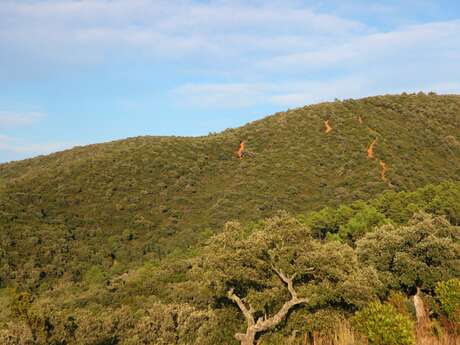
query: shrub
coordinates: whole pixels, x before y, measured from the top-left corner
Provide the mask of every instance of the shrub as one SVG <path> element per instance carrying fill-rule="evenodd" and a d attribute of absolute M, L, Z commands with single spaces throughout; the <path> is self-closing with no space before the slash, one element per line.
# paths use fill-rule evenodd
<path fill-rule="evenodd" d="M 106 273 L 100 267 L 96 266 L 93 266 L 85 272 L 84 277 L 84 281 L 89 284 L 98 284 L 103 282 L 106 278 Z"/>
<path fill-rule="evenodd" d="M 415 308 L 411 299 L 410 299 L 400 292 L 396 291 L 390 291 L 387 301 L 387 303 L 391 305 L 401 314 L 410 317 L 415 317 Z"/>
<path fill-rule="evenodd" d="M 456 322 L 460 322 L 460 279 L 451 279 L 443 282 L 438 282 L 435 289 L 436 296 L 440 303 L 442 311 L 446 314 L 450 321 Z"/>
<path fill-rule="evenodd" d="M 357 313 L 353 319 L 354 327 L 360 332 L 367 336 L 370 344 L 375 345 L 415 345 L 415 338 L 413 332 L 413 322 L 407 317 L 397 312 L 397 311 L 391 304 L 382 304 L 379 302 L 372 302 L 365 308 Z"/>

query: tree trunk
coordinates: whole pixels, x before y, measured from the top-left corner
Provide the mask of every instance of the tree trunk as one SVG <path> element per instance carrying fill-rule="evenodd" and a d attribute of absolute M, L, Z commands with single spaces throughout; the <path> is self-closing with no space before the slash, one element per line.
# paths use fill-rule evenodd
<path fill-rule="evenodd" d="M 255 340 L 257 333 L 263 332 L 278 325 L 286 316 L 291 308 L 297 305 L 308 302 L 308 299 L 304 298 L 299 298 L 293 286 L 293 281 L 295 277 L 295 274 L 290 277 L 285 276 L 281 270 L 274 269 L 280 278 L 286 285 L 291 295 L 291 299 L 285 303 L 277 313 L 270 318 L 259 318 L 256 323 L 254 316 L 254 310 L 249 304 L 249 308 L 236 294 L 235 296 L 233 289 L 228 292 L 227 297 L 238 305 L 246 320 L 247 324 L 246 334 L 238 333 L 234 337 L 239 340 L 241 345 L 254 345 Z"/>
<path fill-rule="evenodd" d="M 238 334 L 236 337 L 240 342 L 241 345 L 254 345 L 255 341 L 256 334 L 255 330 L 251 329 L 248 329 L 246 333 L 247 334 Z"/>
<path fill-rule="evenodd" d="M 423 339 L 426 335 L 429 322 L 429 319 L 426 313 L 426 311 L 425 306 L 420 294 L 420 290 L 421 289 L 417 288 L 417 292 L 413 297 L 413 302 L 416 313 L 417 324 L 416 328 L 417 338 L 419 340 Z"/>

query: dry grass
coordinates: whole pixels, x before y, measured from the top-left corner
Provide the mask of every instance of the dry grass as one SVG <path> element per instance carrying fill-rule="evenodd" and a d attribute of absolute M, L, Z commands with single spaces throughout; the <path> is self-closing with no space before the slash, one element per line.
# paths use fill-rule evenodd
<path fill-rule="evenodd" d="M 345 321 L 340 323 L 335 331 L 330 335 L 318 335 L 314 334 L 310 342 L 306 341 L 303 345 L 367 345 L 368 343 L 366 338 L 353 331 L 348 322 Z"/>
<path fill-rule="evenodd" d="M 429 310 L 424 300 L 420 295 L 420 291 L 418 289 L 417 295 L 414 296 L 414 304 L 417 316 L 417 322 L 415 332 L 416 333 L 417 345 L 460 345 L 460 337 L 458 334 L 458 330 L 456 325 L 450 322 L 444 317 L 439 321 L 434 321 L 429 318 Z M 439 330 L 436 333 L 435 330 Z"/>
<path fill-rule="evenodd" d="M 354 331 L 351 327 L 348 321 L 344 320 L 337 324 L 337 327 L 326 334 L 320 333 L 319 332 L 307 333 L 301 336 L 297 336 L 287 340 L 283 345 L 368 345 L 367 339 Z M 258 345 L 262 345 L 265 343 L 262 342 Z"/>
<path fill-rule="evenodd" d="M 337 328 L 330 334 L 325 335 L 323 334 L 314 333 L 310 335 L 306 334 L 301 339 L 297 338 L 288 342 L 286 345 L 368 345 L 367 339 L 354 331 L 346 320 L 337 325 Z M 426 324 L 423 326 L 417 328 L 416 333 L 417 340 L 415 345 L 460 345 L 460 336 L 458 336 L 445 332 L 438 337 L 432 335 L 430 331 L 431 327 L 431 324 Z"/>
<path fill-rule="evenodd" d="M 420 337 L 417 340 L 417 345 L 460 345 L 460 337 L 458 336 L 447 334 L 443 334 L 440 338 L 432 336 L 428 336 Z"/>
<path fill-rule="evenodd" d="M 445 325 L 442 329 L 442 334 L 435 336 L 433 334 L 434 327 L 436 323 L 428 319 L 421 322 L 417 325 L 416 331 L 417 345 L 460 345 L 460 336 L 447 332 L 447 328 L 451 328 L 451 331 L 455 332 L 454 327 L 446 327 L 449 325 Z"/>

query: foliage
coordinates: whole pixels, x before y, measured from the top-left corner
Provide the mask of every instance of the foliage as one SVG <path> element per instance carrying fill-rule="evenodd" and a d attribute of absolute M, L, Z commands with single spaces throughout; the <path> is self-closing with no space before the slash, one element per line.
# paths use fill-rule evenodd
<path fill-rule="evenodd" d="M 185 345 L 226 343 L 235 344 L 234 335 L 244 324 L 239 308 L 226 297 L 230 288 L 248 305 L 253 306 L 256 317 L 271 317 L 290 296 L 275 270 L 281 270 L 290 276 L 295 273 L 294 287 L 300 296 L 308 298 L 308 302 L 293 309 L 279 327 L 261 335 L 262 342 L 277 344 L 303 340 L 291 334 L 304 334 L 326 338 L 335 334 L 333 324 L 380 296 L 385 296 L 385 288 L 392 287 L 406 292 L 408 280 L 417 285 L 422 282 L 427 290 L 433 280 L 444 277 L 451 278 L 458 274 L 458 227 L 452 226 L 442 217 L 419 214 L 406 226 L 385 225 L 366 235 L 356 243 L 356 248 L 337 241 L 321 241 L 315 238 L 311 229 L 284 211 L 275 216 L 256 223 L 245 225 L 235 222 L 228 222 L 220 233 L 211 238 L 204 248 L 190 256 L 184 255 L 169 258 L 161 263 L 150 262 L 140 269 L 120 274 L 117 279 L 101 278 L 99 269 L 93 269 L 84 274 L 87 288 L 69 294 L 68 285 L 39 297 L 26 293 L 16 295 L 12 313 L 21 321 L 16 323 L 4 322 L 5 331 L 0 332 L 0 339 L 13 339 L 11 344 L 25 344 L 33 339 L 50 343 L 64 341 L 68 344 L 127 344 L 144 343 Z M 407 299 L 399 292 L 392 291 L 388 301 L 406 316 L 413 312 L 407 306 Z M 402 247 L 411 269 L 399 263 Z M 345 332 L 343 336 L 352 340 L 353 334 Z M 329 326 L 332 333 L 327 332 Z"/>
<path fill-rule="evenodd" d="M 414 191 L 397 193 L 393 191 L 387 191 L 373 199 L 366 201 L 357 201 L 347 205 L 342 205 L 336 209 L 327 207 L 319 211 L 306 214 L 299 216 L 302 222 L 312 228 L 313 234 L 316 238 L 325 238 L 347 240 L 353 243 L 375 228 L 384 224 L 406 224 L 415 213 L 422 211 L 437 215 L 445 215 L 451 224 L 460 224 L 460 182 L 447 181 L 436 185 L 428 185 Z"/>
<path fill-rule="evenodd" d="M 361 209 L 352 217 L 348 221 L 345 225 L 341 226 L 339 232 L 339 236 L 344 239 L 348 239 L 352 241 L 356 241 L 357 239 L 362 237 L 365 233 L 371 231 L 374 227 L 382 225 L 386 223 L 386 219 L 385 216 L 373 207 L 366 205 Z"/>
<path fill-rule="evenodd" d="M 407 292 L 415 291 L 417 286 L 433 292 L 436 282 L 460 275 L 460 227 L 452 225 L 442 217 L 419 213 L 411 221 L 408 225 L 402 226 L 386 225 L 367 235 L 357 242 L 357 253 L 360 261 L 377 269 L 380 279 L 388 288 L 401 289 Z"/>
<path fill-rule="evenodd" d="M 397 312 L 395 308 L 389 304 L 383 304 L 379 302 L 372 302 L 364 309 L 356 313 L 354 319 L 355 327 L 361 332 L 367 336 L 370 344 L 373 345 L 414 345 L 415 341 L 413 333 L 413 322 L 407 317 Z"/>
<path fill-rule="evenodd" d="M 435 289 L 437 299 L 438 299 L 441 305 L 442 310 L 448 317 L 451 321 L 456 322 L 460 322 L 460 279 L 450 279 L 450 280 L 438 282 Z"/>
<path fill-rule="evenodd" d="M 391 305 L 401 314 L 407 316 L 411 318 L 415 318 L 416 317 L 416 313 L 414 305 L 411 299 L 410 299 L 404 294 L 398 291 L 390 291 L 390 292 L 387 299 L 387 303 Z"/>
<path fill-rule="evenodd" d="M 228 223 L 222 233 L 213 238 L 198 261 L 203 270 L 199 274 L 205 274 L 216 297 L 225 296 L 228 290 L 232 289 L 262 315 L 270 315 L 276 311 L 287 294 L 285 286 L 275 271 L 280 270 L 288 276 L 296 274 L 297 288 L 300 295 L 308 297 L 310 306 L 341 304 L 352 309 L 365 304 L 375 296 L 374 292 L 379 284 L 376 274 L 370 269 L 363 269 L 359 267 L 357 258 L 352 248 L 347 245 L 333 242 L 323 244 L 311 237 L 309 229 L 287 214 L 282 213 L 272 218 L 267 219 L 259 229 L 248 234 L 242 226 L 237 223 Z"/>

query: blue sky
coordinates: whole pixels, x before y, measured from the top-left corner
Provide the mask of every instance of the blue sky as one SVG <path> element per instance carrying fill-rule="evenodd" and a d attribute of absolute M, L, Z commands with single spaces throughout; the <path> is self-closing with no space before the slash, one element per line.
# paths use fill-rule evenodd
<path fill-rule="evenodd" d="M 345 0 L 320 1 L 274 0 L 261 1 L 121 0 L 0 0 L 0 162 L 21 159 L 80 145 L 142 135 L 202 135 L 241 125 L 277 111 L 322 101 L 408 91 L 434 91 L 440 93 L 460 93 L 460 0 L 349 1 Z"/>

